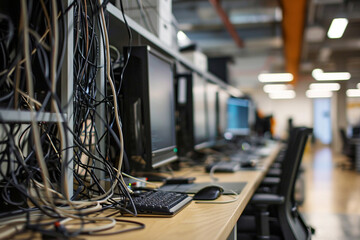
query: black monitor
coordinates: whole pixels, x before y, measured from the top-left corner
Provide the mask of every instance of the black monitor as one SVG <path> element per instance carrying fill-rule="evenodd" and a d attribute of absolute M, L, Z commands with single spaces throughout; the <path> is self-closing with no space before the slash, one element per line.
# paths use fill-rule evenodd
<path fill-rule="evenodd" d="M 212 146 L 216 144 L 218 132 L 217 131 L 217 96 L 218 86 L 206 81 L 206 79 L 196 73 L 190 71 L 186 73 L 177 74 L 177 80 L 176 84 L 177 94 L 177 104 L 178 128 L 177 135 L 179 151 L 179 155 L 185 155 L 190 152 Z"/>
<path fill-rule="evenodd" d="M 245 136 L 249 135 L 250 131 L 249 124 L 249 102 L 247 99 L 235 98 L 229 98 L 227 104 L 227 115 L 228 119 L 227 124 L 227 132 L 228 132 L 235 136 Z"/>
<path fill-rule="evenodd" d="M 227 102 L 230 96 L 229 95 L 226 91 L 226 90 L 220 88 L 217 93 L 217 125 L 217 138 L 218 140 L 222 140 L 223 139 L 227 129 Z"/>
<path fill-rule="evenodd" d="M 255 131 L 256 115 L 256 106 L 254 102 L 255 101 L 249 100 L 249 118 L 248 116 L 249 127 L 251 131 Z"/>
<path fill-rule="evenodd" d="M 210 147 L 216 144 L 217 136 L 217 98 L 218 86 L 214 84 L 208 82 L 206 86 L 206 102 L 207 116 L 208 136 L 208 146 L 206 147 Z"/>
<path fill-rule="evenodd" d="M 176 80 L 175 84 L 176 90 L 176 102 L 177 130 L 176 135 L 177 139 L 178 151 L 179 156 L 185 156 L 194 149 L 194 133 L 193 110 L 193 104 L 192 84 L 193 80 L 191 72 L 184 72 L 176 75 Z"/>
<path fill-rule="evenodd" d="M 193 73 L 193 84 L 192 88 L 193 106 L 193 116 L 194 138 L 194 149 L 198 150 L 209 146 L 209 142 L 207 115 L 206 92 L 206 80 L 202 77 L 195 73 Z"/>
<path fill-rule="evenodd" d="M 135 170 L 150 170 L 171 162 L 177 160 L 177 153 L 175 132 L 174 81 L 174 66 L 173 62 L 164 56 L 147 46 L 132 47 L 128 64 L 125 70 L 123 85 L 121 89 L 122 101 L 122 115 L 125 149 L 129 159 L 131 167 Z M 124 48 L 125 57 L 128 49 Z"/>

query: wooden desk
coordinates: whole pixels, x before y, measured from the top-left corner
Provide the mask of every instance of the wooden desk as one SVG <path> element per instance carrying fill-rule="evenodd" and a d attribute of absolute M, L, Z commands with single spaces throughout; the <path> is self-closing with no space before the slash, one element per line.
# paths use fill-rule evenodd
<path fill-rule="evenodd" d="M 253 170 L 241 171 L 234 173 L 216 173 L 215 176 L 219 178 L 221 182 L 232 182 L 236 181 L 243 182 L 248 182 L 240 194 L 236 202 L 224 204 L 199 204 L 192 202 L 175 216 L 171 218 L 133 217 L 125 218 L 127 219 L 144 223 L 146 225 L 145 229 L 121 234 L 101 237 L 97 236 L 86 236 L 85 239 L 98 239 L 102 238 L 107 239 L 132 239 L 136 240 L 145 239 L 181 240 L 192 239 L 227 239 L 236 225 L 237 221 L 251 197 L 264 177 L 271 163 L 272 163 L 280 149 L 280 145 L 277 145 L 272 153 L 263 162 L 263 166 L 262 170 Z M 195 170 L 188 173 L 188 169 L 178 173 L 178 175 L 188 174 L 196 177 L 196 182 L 210 182 L 211 180 L 208 174 L 205 173 L 203 168 L 200 170 Z M 224 201 L 232 199 L 232 196 L 223 195 L 215 201 Z"/>

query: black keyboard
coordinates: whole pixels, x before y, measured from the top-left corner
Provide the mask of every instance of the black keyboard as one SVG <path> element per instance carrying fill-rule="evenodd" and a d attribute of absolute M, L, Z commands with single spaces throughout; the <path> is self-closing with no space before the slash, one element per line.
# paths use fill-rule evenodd
<path fill-rule="evenodd" d="M 133 197 L 132 197 L 139 216 L 155 216 L 157 215 L 162 216 L 166 216 L 170 217 L 176 214 L 188 204 L 191 202 L 192 198 L 187 195 L 188 194 L 182 193 L 178 193 L 161 191 L 157 191 L 149 191 L 139 192 L 135 193 Z"/>

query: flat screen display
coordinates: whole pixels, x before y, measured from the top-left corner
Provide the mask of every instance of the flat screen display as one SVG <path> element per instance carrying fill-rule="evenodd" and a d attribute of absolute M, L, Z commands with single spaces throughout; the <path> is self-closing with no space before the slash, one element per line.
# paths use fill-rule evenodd
<path fill-rule="evenodd" d="M 247 135 L 250 133 L 249 122 L 249 101 L 245 99 L 235 98 L 229 98 L 227 104 L 227 115 L 228 119 L 227 124 L 227 132 L 229 132 L 235 135 L 241 136 L 243 135 Z"/>
<path fill-rule="evenodd" d="M 173 75 L 173 70 L 171 64 L 154 55 L 149 52 L 149 91 L 151 134 L 152 151 L 156 151 L 161 149 L 173 147 L 176 145 L 175 130 L 175 121 L 174 98 Z"/>
<path fill-rule="evenodd" d="M 195 149 L 200 147 L 196 145 L 198 145 L 203 143 L 207 141 L 208 135 L 207 131 L 206 112 L 206 98 L 205 100 L 206 83 L 205 79 L 194 73 L 193 76 L 193 89 L 192 87 L 193 95 L 193 110 L 194 132 L 194 137 Z"/>
<path fill-rule="evenodd" d="M 224 133 L 226 132 L 227 126 L 227 102 L 229 98 L 229 95 L 225 90 L 221 89 L 218 92 L 218 102 L 217 100 L 218 106 L 218 110 L 217 108 L 218 115 L 217 117 L 218 121 L 217 125 L 218 131 L 218 136 L 221 138 L 223 138 Z"/>
<path fill-rule="evenodd" d="M 217 128 L 216 124 L 217 124 L 216 120 L 217 116 L 216 107 L 216 99 L 218 87 L 215 84 L 207 83 L 206 90 L 206 94 L 207 114 L 208 134 L 208 140 L 210 144 L 214 144 L 216 140 L 217 134 Z"/>

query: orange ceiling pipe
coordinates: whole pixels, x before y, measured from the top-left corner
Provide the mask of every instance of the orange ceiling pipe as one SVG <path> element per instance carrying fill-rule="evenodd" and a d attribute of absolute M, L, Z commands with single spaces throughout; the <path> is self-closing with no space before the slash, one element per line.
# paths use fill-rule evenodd
<path fill-rule="evenodd" d="M 233 39 L 236 45 L 241 48 L 244 47 L 244 44 L 242 40 L 237 33 L 235 28 L 233 24 L 230 21 L 228 16 L 223 8 L 221 7 L 220 0 L 209 0 L 209 1 L 212 5 L 223 22 L 227 30 Z"/>
<path fill-rule="evenodd" d="M 294 84 L 297 82 L 299 73 L 299 67 L 301 56 L 302 44 L 304 28 L 306 9 L 306 0 L 299 0 L 293 1 L 285 0 L 281 0 L 281 2 L 283 13 L 283 18 L 282 25 L 284 45 L 284 51 L 286 67 L 286 71 L 293 74 L 294 78 L 293 82 Z"/>

